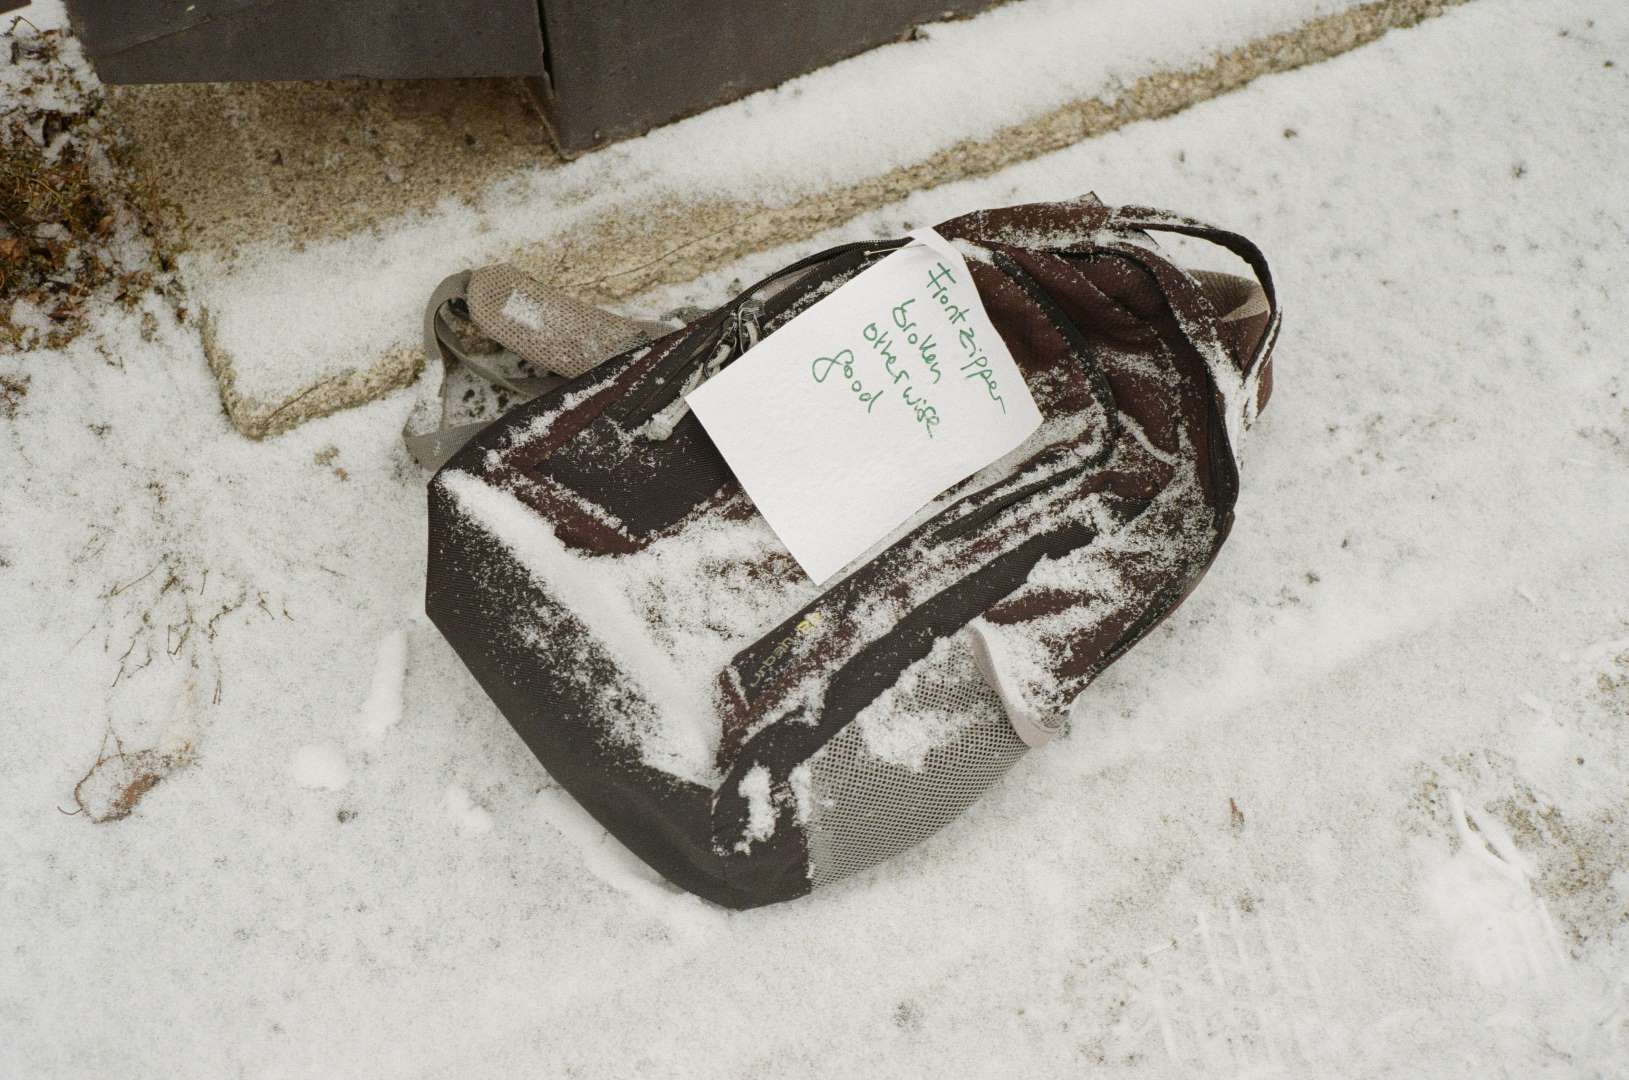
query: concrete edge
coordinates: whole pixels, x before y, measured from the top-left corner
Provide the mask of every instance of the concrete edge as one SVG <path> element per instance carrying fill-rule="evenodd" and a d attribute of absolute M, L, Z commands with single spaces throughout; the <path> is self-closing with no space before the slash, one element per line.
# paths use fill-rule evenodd
<path fill-rule="evenodd" d="M 1246 85 L 1257 78 L 1323 61 L 1375 40 L 1391 30 L 1410 27 L 1469 0 L 1375 0 L 1259 39 L 1219 55 L 1205 67 L 1151 73 L 1120 89 L 1111 100 L 1097 97 L 1076 101 L 983 138 L 964 140 L 915 164 L 776 208 L 744 203 L 672 203 L 604 217 L 598 226 L 569 233 L 514 253 L 513 262 L 547 280 L 562 281 L 566 267 L 595 274 L 565 284 L 585 301 L 604 303 L 623 299 L 654 287 L 686 281 L 758 249 L 804 239 L 922 189 L 988 174 L 1136 122 L 1169 115 Z M 238 392 L 230 355 L 217 346 L 206 311 L 201 319 L 204 349 L 232 424 L 255 440 L 286 431 L 306 421 L 359 405 L 413 383 L 425 360 L 413 349 L 391 348 L 369 368 L 333 375 L 277 403 L 258 400 Z M 696 222 L 722 222 L 727 223 L 695 235 Z M 617 263 L 607 265 L 605 252 L 616 252 Z"/>
<path fill-rule="evenodd" d="M 241 433 L 256 440 L 283 433 L 305 422 L 375 400 L 395 390 L 411 385 L 423 370 L 425 358 L 417 348 L 399 347 L 386 350 L 370 368 L 344 371 L 325 378 L 279 402 L 270 403 L 239 392 L 230 354 L 220 347 L 207 309 L 199 315 L 199 326 L 205 359 L 219 386 L 222 403 L 231 423 Z"/>

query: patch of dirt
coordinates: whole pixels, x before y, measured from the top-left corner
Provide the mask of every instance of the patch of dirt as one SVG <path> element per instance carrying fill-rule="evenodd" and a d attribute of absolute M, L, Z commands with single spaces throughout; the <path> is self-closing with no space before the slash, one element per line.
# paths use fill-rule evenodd
<path fill-rule="evenodd" d="M 1614 649 L 1603 660 L 1595 673 L 1595 689 L 1608 706 L 1624 716 L 1629 716 L 1629 644 L 1625 644 L 1621 649 Z"/>
<path fill-rule="evenodd" d="M 332 472 L 340 481 L 348 480 L 348 472 L 344 467 L 332 465 L 339 455 L 339 450 L 337 446 L 329 445 L 316 453 L 313 460 L 316 465 L 323 467 L 332 467 Z"/>
<path fill-rule="evenodd" d="M 1441 769 L 1422 767 L 1410 809 L 1426 822 L 1439 820 L 1446 811 L 1445 789 L 1461 789 L 1467 802 L 1489 813 L 1507 827 L 1518 849 L 1534 861 L 1533 891 L 1550 906 L 1567 943 L 1576 949 L 1597 936 L 1611 936 L 1629 925 L 1629 897 L 1620 892 L 1615 878 L 1621 869 L 1629 866 L 1629 798 L 1587 814 L 1570 814 L 1541 795 L 1521 776 L 1513 758 L 1490 749 L 1444 757 Z M 1457 841 L 1450 838 L 1450 848 L 1457 848 Z"/>
<path fill-rule="evenodd" d="M 61 347 L 83 331 L 92 298 L 132 307 L 151 289 L 169 294 L 180 310 L 178 285 L 172 280 L 173 254 L 159 244 L 160 222 L 175 212 L 133 168 L 130 147 L 104 115 L 104 97 L 79 60 L 77 46 L 62 30 L 38 30 L 25 18 L 15 17 L 0 38 L 0 98 L 11 104 L 0 112 L 0 351 Z"/>
<path fill-rule="evenodd" d="M 1609 935 L 1629 924 L 1629 897 L 1618 894 L 1613 877 L 1629 863 L 1629 829 L 1624 828 L 1629 806 L 1606 810 L 1581 820 L 1568 819 L 1560 808 L 1541 803 L 1525 785 L 1517 785 L 1517 791 L 1489 806 L 1509 828 L 1519 847 L 1537 855 L 1539 874 L 1534 883 L 1536 891 L 1555 908 L 1575 947 L 1598 935 Z"/>
<path fill-rule="evenodd" d="M 22 400 L 27 394 L 31 379 L 27 376 L 16 376 L 0 374 L 0 417 L 13 421 L 20 411 Z"/>

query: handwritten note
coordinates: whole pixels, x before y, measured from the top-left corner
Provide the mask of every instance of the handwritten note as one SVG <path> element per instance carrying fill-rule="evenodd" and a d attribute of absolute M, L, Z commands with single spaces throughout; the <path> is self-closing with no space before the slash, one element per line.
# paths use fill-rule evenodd
<path fill-rule="evenodd" d="M 769 525 L 812 579 L 822 584 L 949 487 L 1018 447 L 1039 426 L 1041 415 L 1009 351 L 983 308 L 966 261 L 951 243 L 929 228 L 912 233 L 913 243 L 889 255 L 791 320 L 685 398 Z"/>

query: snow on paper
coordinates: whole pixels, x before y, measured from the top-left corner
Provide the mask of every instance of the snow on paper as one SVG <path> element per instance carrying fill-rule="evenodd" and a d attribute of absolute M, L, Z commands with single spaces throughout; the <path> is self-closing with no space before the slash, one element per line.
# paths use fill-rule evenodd
<path fill-rule="evenodd" d="M 810 578 L 821 585 L 951 486 L 1015 450 L 1041 425 L 1041 414 L 1006 343 L 993 326 L 960 252 L 931 229 L 922 229 L 913 243 L 883 258 L 789 320 L 758 345 L 684 397 L 746 493 Z"/>

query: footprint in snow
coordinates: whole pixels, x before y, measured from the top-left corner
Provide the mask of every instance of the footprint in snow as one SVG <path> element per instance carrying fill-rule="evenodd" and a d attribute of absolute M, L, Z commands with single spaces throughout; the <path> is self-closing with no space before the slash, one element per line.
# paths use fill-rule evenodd
<path fill-rule="evenodd" d="M 1426 882 L 1427 896 L 1441 920 L 1449 950 L 1472 977 L 1485 986 L 1510 990 L 1534 987 L 1563 972 L 1566 956 L 1545 903 L 1532 889 L 1532 862 L 1518 850 L 1509 834 L 1499 822 L 1466 804 L 1458 791 L 1447 791 L 1453 824 L 1461 845 Z"/>
<path fill-rule="evenodd" d="M 1189 1076 L 1288 1075 L 1332 1075 L 1343 1050 L 1322 980 L 1331 969 L 1315 935 L 1306 929 L 1297 906 L 1286 897 L 1275 897 L 1217 913 L 1200 908 L 1190 929 L 1147 953 L 1126 972 L 1125 1009 L 1109 1033 L 1110 1049 L 1131 1059 L 1153 1049 Z"/>

